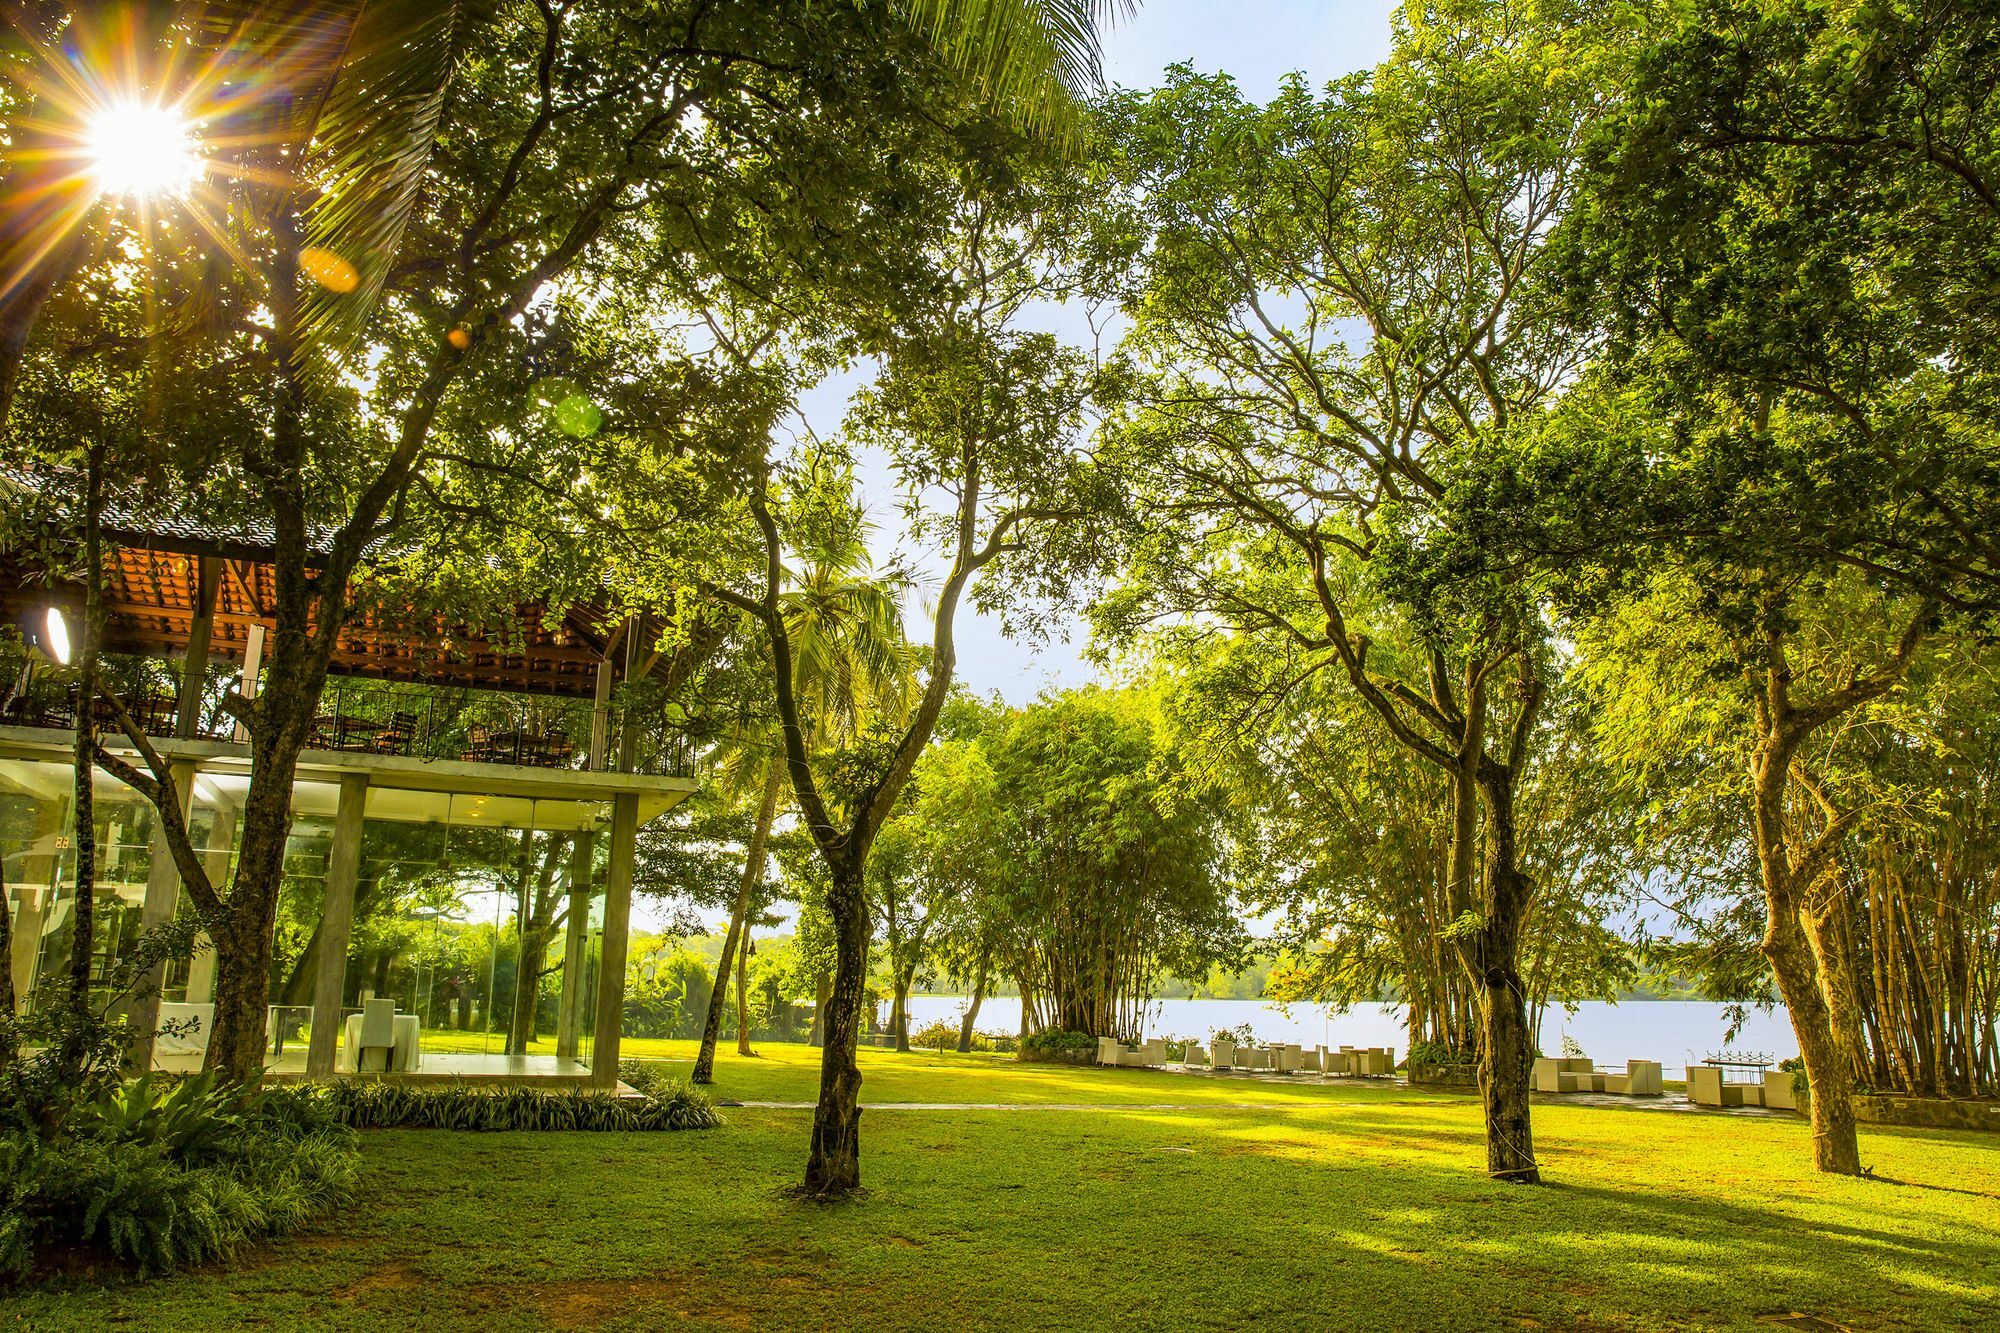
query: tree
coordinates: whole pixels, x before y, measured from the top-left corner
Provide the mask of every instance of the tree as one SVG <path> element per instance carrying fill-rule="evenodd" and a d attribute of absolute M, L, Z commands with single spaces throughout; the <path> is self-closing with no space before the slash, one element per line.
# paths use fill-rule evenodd
<path fill-rule="evenodd" d="M 241 1077 L 256 1066 L 261 1041 L 275 908 L 297 755 L 308 736 L 358 571 L 382 581 L 387 551 L 406 557 L 414 586 L 440 562 L 412 533 L 457 531 L 466 524 L 458 488 L 474 488 L 496 453 L 511 471 L 529 436 L 545 452 L 572 434 L 502 419 L 496 407 L 518 408 L 575 349 L 577 273 L 643 232 L 658 249 L 703 254 L 702 226 L 738 207 L 759 207 L 794 249 L 809 250 L 892 193 L 896 72 L 912 53 L 900 19 L 852 8 L 609 4 L 537 8 L 517 23 L 479 26 L 479 59 L 462 61 L 425 141 L 452 145 L 430 163 L 381 295 L 353 342 L 333 342 L 314 331 L 322 310 L 371 259 L 300 260 L 315 207 L 356 208 L 363 184 L 328 205 L 329 165 L 272 128 L 287 99 L 246 109 L 212 153 L 231 231 L 213 244 L 187 220 L 135 239 L 150 299 L 173 315 L 140 330 L 141 360 L 173 356 L 180 378 L 231 398 L 224 413 L 165 415 L 153 458 L 167 508 L 267 516 L 273 524 L 276 610 L 259 697 L 230 703 L 251 734 L 252 777 L 234 886 L 226 899 L 177 848 L 187 893 L 215 922 L 218 1010 L 209 1059 Z M 143 747 L 145 789 L 174 805 L 173 776 Z M 492 568 L 481 557 L 459 564 L 461 594 Z M 515 513 L 542 508 L 542 492 L 518 491 Z M 373 371 L 359 390 L 340 376 L 365 362 Z M 79 301 L 70 324 L 86 328 L 90 311 Z M 46 307 L 36 338 L 51 342 Z"/>
<path fill-rule="evenodd" d="M 1551 227 L 1577 192 L 1582 139 L 1603 98 L 1603 72 L 1594 56 L 1600 21 L 1587 10 L 1466 3 L 1403 11 L 1391 60 L 1313 95 L 1295 78 L 1267 108 L 1245 106 L 1228 81 L 1176 70 L 1163 90 L 1117 102 L 1114 137 L 1127 202 L 1099 246 L 1116 260 L 1137 255 L 1125 303 L 1134 325 L 1126 344 L 1148 371 L 1117 445 L 1141 517 L 1121 592 L 1099 614 L 1112 635 L 1130 639 L 1169 617 L 1286 641 L 1308 656 L 1300 672 L 1336 671 L 1398 741 L 1446 777 L 1454 814 L 1448 886 L 1456 958 L 1479 989 L 1489 1172 L 1514 1181 L 1538 1180 L 1527 1099 L 1532 1046 L 1518 947 L 1536 890 L 1520 859 L 1516 789 L 1532 754 L 1550 671 L 1537 610 L 1501 580 L 1438 599 L 1424 571 L 1376 569 L 1383 541 L 1431 531 L 1455 466 L 1559 388 L 1574 371 L 1582 344 L 1532 297 Z M 1362 594 L 1422 617 L 1423 651 L 1393 664 L 1371 650 L 1379 628 L 1357 618 Z"/>
<path fill-rule="evenodd" d="M 850 417 L 852 441 L 881 449 L 907 492 L 911 534 L 928 545 L 946 571 L 931 608 L 925 684 L 910 714 L 841 754 L 813 754 L 796 648 L 784 612 L 786 552 L 815 517 L 851 503 L 846 492 L 817 496 L 794 485 L 812 474 L 770 458 L 767 436 L 745 467 L 743 512 L 759 563 L 728 581 L 708 580 L 705 592 L 756 620 L 769 642 L 769 665 L 794 801 L 829 874 L 826 903 L 836 934 L 836 969 L 824 1025 L 825 1055 L 804 1192 L 817 1198 L 847 1194 L 859 1185 L 859 1071 L 853 1061 L 872 929 L 866 891 L 867 860 L 950 696 L 956 661 L 956 612 L 975 576 L 989 603 L 1035 591 L 1061 595 L 1076 554 L 1067 544 L 1069 524 L 1105 507 L 1091 469 L 1072 441 L 1094 383 L 1083 355 L 1018 325 L 1024 307 L 1061 289 L 1062 240 L 1084 196 L 1080 182 L 1063 179 L 1043 148 L 1003 137 L 978 155 L 974 175 L 926 167 L 924 216 L 944 225 L 919 256 L 930 271 L 883 357 L 881 375 Z"/>
<path fill-rule="evenodd" d="M 1785 998 L 1813 1085 L 1814 1161 L 1822 1171 L 1861 1171 L 1851 1106 L 1849 960 L 1826 905 L 1835 859 L 1858 818 L 1812 769 L 1812 749 L 1899 688 L 1942 609 L 1982 618 L 1994 607 L 1993 333 L 1991 304 L 1965 277 L 1994 267 L 1996 154 L 1983 127 L 1992 98 L 1991 24 L 1973 8 L 1945 4 L 1922 16 L 1850 6 L 1712 4 L 1675 17 L 1634 52 L 1624 96 L 1597 133 L 1588 190 L 1555 242 L 1570 322 L 1606 348 L 1603 364 L 1570 393 L 1561 412 L 1483 464 L 1454 520 L 1483 574 L 1546 572 L 1576 608 L 1670 607 L 1715 649 L 1717 686 L 1748 689 L 1745 801 L 1763 900 L 1762 951 Z M 1890 597 L 1852 626 L 1847 672 L 1807 679 L 1800 633 L 1827 598 L 1846 599 L 1856 575 Z"/>
<path fill-rule="evenodd" d="M 880 715 L 893 718 L 908 711 L 914 676 L 914 657 L 902 634 L 901 615 L 893 586 L 870 577 L 865 513 L 851 503 L 820 526 L 803 568 L 784 595 L 783 613 L 798 651 L 798 680 L 814 751 L 852 741 Z M 723 771 L 736 774 L 736 785 L 760 791 L 758 811 L 746 854 L 745 867 L 724 940 L 718 975 L 727 978 L 733 965 L 743 977 L 737 951 L 766 868 L 767 847 L 784 779 L 782 750 L 768 714 L 760 714 L 734 730 Z M 718 985 L 709 1009 L 692 1077 L 697 1084 L 710 1082 L 725 989 Z M 739 1020 L 739 1053 L 750 1054 L 748 1031 Z M 852 477 L 821 481 L 843 491 L 851 491 Z"/>
<path fill-rule="evenodd" d="M 1006 812 L 997 858 L 1006 866 L 1003 899 L 1031 1026 L 1137 1040 L 1145 1006 L 1166 976 L 1204 978 L 1214 965 L 1241 965 L 1246 937 L 1234 913 L 1224 806 L 1217 793 L 1189 790 L 1180 780 L 1180 759 L 1159 733 L 1154 702 L 1139 693 L 1087 689 L 1043 699 L 984 744 L 998 806 Z"/>

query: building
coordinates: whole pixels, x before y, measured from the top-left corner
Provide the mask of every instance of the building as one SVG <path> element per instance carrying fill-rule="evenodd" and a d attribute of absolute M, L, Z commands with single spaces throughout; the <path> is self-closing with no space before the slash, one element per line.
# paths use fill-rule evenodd
<path fill-rule="evenodd" d="M 270 1068 L 279 1076 L 340 1074 L 354 1064 L 348 1042 L 366 1000 L 392 998 L 398 1018 L 398 1058 L 417 1077 L 541 1078 L 614 1086 L 635 853 L 639 830 L 696 791 L 686 745 L 647 694 L 687 669 L 687 656 L 646 651 L 647 627 L 586 605 L 555 616 L 532 604 L 466 624 L 445 615 L 355 600 L 344 624 L 315 738 L 298 767 L 272 988 Z M 272 573 L 260 534 L 167 528 L 113 515 L 104 589 L 106 678 L 179 777 L 189 825 L 212 881 L 226 885 L 250 763 L 245 735 L 220 704 L 231 690 L 254 695 L 272 607 Z M 81 605 L 81 590 L 49 582 L 25 559 L 0 556 L 0 614 L 27 633 L 0 648 L 0 855 L 13 930 L 10 969 L 21 1004 L 41 979 L 67 971 L 75 906 L 71 739 L 78 699 L 73 679 L 51 660 L 50 630 Z M 138 932 L 182 911 L 179 879 L 145 799 L 102 771 L 93 780 L 98 849 L 93 979 L 109 989 Z M 198 1065 L 214 955 L 200 949 L 131 1009 L 143 1032 L 134 1062 L 168 1068 Z M 106 748 L 131 750 L 112 727 Z"/>

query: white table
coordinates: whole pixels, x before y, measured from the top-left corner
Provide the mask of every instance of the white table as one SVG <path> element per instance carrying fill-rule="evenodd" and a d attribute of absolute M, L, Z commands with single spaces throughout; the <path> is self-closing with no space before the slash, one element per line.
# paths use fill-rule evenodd
<path fill-rule="evenodd" d="M 421 1062 L 419 1021 L 415 1014 L 396 1014 L 393 1026 L 393 1057 L 389 1065 L 393 1072 L 412 1072 L 420 1068 Z M 363 1016 L 355 1013 L 346 1019 L 343 1037 L 341 1062 L 343 1069 L 354 1073 L 357 1065 L 356 1056 Z"/>

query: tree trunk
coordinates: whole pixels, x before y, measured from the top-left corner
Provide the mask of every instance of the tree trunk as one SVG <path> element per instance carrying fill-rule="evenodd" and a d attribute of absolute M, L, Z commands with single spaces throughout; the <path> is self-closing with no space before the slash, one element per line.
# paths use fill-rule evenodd
<path fill-rule="evenodd" d="M 856 1060 L 858 1029 L 864 1002 L 868 951 L 872 930 L 859 865 L 843 865 L 835 870 L 827 903 L 834 922 L 836 963 L 834 983 L 826 1009 L 820 1093 L 814 1116 L 809 1156 L 802 1192 L 809 1197 L 832 1198 L 847 1195 L 860 1188 L 858 1124 L 860 1115 L 859 1096 L 862 1080 Z"/>
<path fill-rule="evenodd" d="M 12 1063 L 16 1053 L 13 1024 L 16 1014 L 16 999 L 11 962 L 12 956 L 12 899 L 6 888 L 5 861 L 0 857 L 0 1074 Z"/>
<path fill-rule="evenodd" d="M 1810 1084 L 1808 1106 L 1815 1168 L 1823 1172 L 1860 1175 L 1858 1136 L 1851 1098 L 1851 1073 L 1840 1049 L 1805 926 L 1786 834 L 1784 804 L 1792 757 L 1803 734 L 1791 735 L 1767 715 L 1764 734 L 1751 759 L 1753 829 L 1766 899 L 1767 923 L 1761 949 L 1770 964 L 1792 1024 Z"/>
<path fill-rule="evenodd" d="M 808 1045 L 816 1047 L 824 1045 L 825 1018 L 832 987 L 831 976 L 823 972 L 815 978 L 815 994 L 814 1013 L 811 1027 L 808 1037 Z"/>
<path fill-rule="evenodd" d="M 1774 901 L 1762 949 L 1771 966 L 1798 1040 L 1809 1083 L 1807 1108 L 1811 1129 L 1814 1167 L 1821 1172 L 1861 1175 L 1856 1121 L 1850 1091 L 1851 1071 L 1833 1035 L 1831 1016 L 1818 980 L 1812 952 L 1797 910 L 1784 910 Z"/>
<path fill-rule="evenodd" d="M 262 1067 L 275 927 L 292 819 L 292 800 L 297 761 L 324 686 L 323 669 L 310 682 L 273 675 L 255 702 L 258 725 L 251 735 L 251 780 L 243 806 L 237 870 L 223 925 L 213 936 L 216 953 L 215 1018 L 204 1067 L 222 1070 L 231 1081 L 250 1081 Z"/>
<path fill-rule="evenodd" d="M 1474 941 L 1482 1007 L 1482 1045 L 1479 1068 L 1485 1116 L 1489 1176 L 1531 1185 L 1541 1182 L 1532 1137 L 1530 1092 L 1534 1044 L 1525 991 L 1519 969 L 1519 939 L 1533 896 L 1532 881 L 1519 869 L 1512 768 L 1482 760 L 1481 783 L 1486 795 L 1488 815 L 1485 918 Z"/>
<path fill-rule="evenodd" d="M 511 1054 L 527 1055 L 530 1044 L 536 1039 L 538 1025 L 536 1011 L 548 940 L 547 933 L 532 927 L 521 940 L 514 987 L 513 1006 L 509 1030 L 508 1049 Z"/>
<path fill-rule="evenodd" d="M 977 967 L 974 986 L 970 1004 L 963 1018 L 956 1050 L 960 1053 L 969 1053 L 972 1049 L 972 1040 L 979 1011 L 983 1002 L 988 972 L 987 961 L 982 957 Z"/>
<path fill-rule="evenodd" d="M 894 1039 L 894 1049 L 900 1053 L 908 1053 L 910 1049 L 908 1035 L 908 993 L 911 982 L 911 974 L 899 968 L 894 975 L 892 1008 L 889 1027 Z"/>
<path fill-rule="evenodd" d="M 751 951 L 751 942 L 749 938 L 749 923 L 745 918 L 742 947 L 738 950 L 735 980 L 735 995 L 737 1015 L 737 1044 L 739 1056 L 755 1056 L 751 1043 L 750 1018 L 747 994 L 747 960 Z"/>
<path fill-rule="evenodd" d="M 774 759 L 769 764 L 757 820 L 747 852 L 745 865 L 705 1016 L 701 1042 L 691 1079 L 698 1084 L 712 1084 L 715 1049 L 735 955 L 748 913 L 751 896 L 762 878 L 766 844 L 775 814 L 783 772 Z"/>
<path fill-rule="evenodd" d="M 1801 912 L 1801 922 L 1818 969 L 1822 990 L 1828 1004 L 1829 1024 L 1838 1051 L 1849 1064 L 1853 1080 L 1865 1080 L 1871 1064 L 1852 949 L 1841 918 L 1848 907 L 1844 896 L 1836 892 L 1827 892 Z"/>

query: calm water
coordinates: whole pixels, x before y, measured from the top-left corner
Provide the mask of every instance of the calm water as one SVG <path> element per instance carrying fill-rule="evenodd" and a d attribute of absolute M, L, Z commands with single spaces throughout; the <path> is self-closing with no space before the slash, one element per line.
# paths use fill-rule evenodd
<path fill-rule="evenodd" d="M 1555 1007 L 1546 1012 L 1539 1037 L 1542 1050 L 1559 1054 L 1566 1034 L 1600 1065 L 1621 1065 L 1628 1059 L 1655 1059 L 1675 1078 L 1679 1068 L 1724 1048 L 1727 1023 L 1723 1005 L 1705 1002 L 1645 1001 L 1620 1003 L 1586 1002 L 1573 1015 Z M 1295 1042 L 1305 1046 L 1392 1046 L 1401 1054 L 1408 1042 L 1399 1005 L 1357 1005 L 1342 1014 L 1316 1004 L 1293 1004 L 1284 1010 L 1260 1000 L 1156 1000 L 1147 1023 L 1147 1036 L 1207 1038 L 1211 1031 L 1247 1024 L 1260 1040 Z M 1729 1049 L 1782 1059 L 1797 1055 L 1797 1045 L 1783 1008 L 1767 1012 L 1753 1011 Z M 983 1003 L 977 1025 L 981 1031 L 1013 1033 L 1019 1028 L 1019 999 L 994 997 Z M 957 1022 L 967 1001 L 958 997 L 912 997 L 912 1027 L 940 1018 Z"/>

